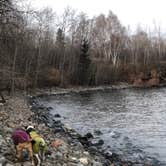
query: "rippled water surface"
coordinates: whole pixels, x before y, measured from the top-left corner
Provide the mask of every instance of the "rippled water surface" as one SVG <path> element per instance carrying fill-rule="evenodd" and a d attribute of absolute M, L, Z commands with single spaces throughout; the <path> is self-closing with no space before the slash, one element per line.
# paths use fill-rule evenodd
<path fill-rule="evenodd" d="M 58 113 L 62 115 L 61 120 L 76 129 L 79 133 L 84 134 L 88 132 L 92 132 L 95 136 L 95 130 L 100 130 L 103 134 L 99 136 L 96 136 L 96 139 L 103 139 L 105 143 L 104 148 L 108 148 L 109 146 L 112 151 L 117 153 L 121 155 L 126 159 L 138 161 L 143 160 L 148 160 L 153 157 L 161 161 L 166 165 L 166 88 L 162 88 L 158 89 L 143 89 L 113 90 L 106 90 L 102 91 L 86 92 L 77 94 L 73 93 L 65 95 L 53 96 L 47 98 L 43 98 L 42 101 L 43 104 L 53 107 L 52 114 L 56 114 Z"/>

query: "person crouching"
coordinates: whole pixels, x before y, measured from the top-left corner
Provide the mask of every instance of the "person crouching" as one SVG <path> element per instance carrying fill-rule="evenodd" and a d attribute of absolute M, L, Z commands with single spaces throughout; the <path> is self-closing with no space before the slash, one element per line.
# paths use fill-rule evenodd
<path fill-rule="evenodd" d="M 28 126 L 26 129 L 26 131 L 29 135 L 32 140 L 32 144 L 33 152 L 37 160 L 37 166 L 40 166 L 41 165 L 41 161 L 44 161 L 45 159 L 45 153 L 47 149 L 47 146 L 44 139 L 38 134 L 37 133 L 34 127 L 32 126 Z"/>

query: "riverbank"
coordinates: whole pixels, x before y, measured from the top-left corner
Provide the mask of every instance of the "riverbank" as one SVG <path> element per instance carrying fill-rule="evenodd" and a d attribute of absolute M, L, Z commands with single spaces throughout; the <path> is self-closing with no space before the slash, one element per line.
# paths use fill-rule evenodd
<path fill-rule="evenodd" d="M 24 127 L 28 125 L 34 125 L 39 133 L 44 137 L 49 147 L 50 154 L 47 156 L 46 161 L 43 165 L 48 166 L 85 166 L 83 165 L 92 166 L 110 166 L 111 164 L 117 166 L 123 165 L 128 166 L 132 165 L 135 166 L 144 166 L 139 163 L 127 162 L 129 161 L 122 162 L 117 155 L 110 152 L 106 153 L 99 152 L 97 146 L 87 145 L 92 143 L 90 143 L 89 139 L 92 135 L 86 136 L 81 136 L 72 129 L 59 121 L 54 120 L 49 113 L 51 108 L 48 108 L 39 104 L 36 97 L 28 96 L 18 93 L 14 97 L 4 96 L 7 98 L 7 102 L 3 105 L 0 106 L 0 164 L 7 163 L 6 165 L 10 166 L 14 165 L 15 166 L 19 164 L 15 160 L 15 151 L 13 143 L 11 139 L 11 134 L 14 129 L 20 127 Z M 53 94 L 63 94 L 72 92 L 77 93 L 84 91 L 98 90 L 102 90 L 106 88 L 112 89 L 112 87 L 107 87 L 87 88 L 83 88 L 77 89 L 73 88 L 67 89 L 54 89 L 46 91 L 47 90 L 40 90 L 36 91 L 33 95 L 37 96 L 44 95 L 42 96 Z M 118 89 L 130 88 L 126 85 L 127 86 L 120 86 L 122 87 L 117 86 L 117 90 Z M 29 161 L 22 163 L 26 166 L 30 165 Z M 113 89 L 116 89 L 116 85 L 115 87 Z"/>
<path fill-rule="evenodd" d="M 79 98 L 80 96 L 84 98 L 83 95 L 87 96 L 87 98 L 88 102 L 90 98 L 90 100 L 91 105 L 89 106 L 95 108 L 91 101 L 92 97 L 88 98 L 90 94 L 98 94 L 104 93 L 108 94 L 109 92 L 110 99 L 112 96 L 113 102 L 115 98 L 116 100 L 118 99 L 114 96 L 117 96 L 119 92 L 121 96 L 123 93 L 128 92 L 137 92 L 143 91 L 143 93 L 153 90 L 156 91 L 162 91 L 162 88 L 158 88 L 132 89 L 127 88 L 127 90 L 119 90 L 119 87 L 113 89 L 109 86 L 110 90 L 106 89 L 102 87 L 101 89 L 93 89 L 87 90 L 86 88 L 82 89 L 80 87 L 80 91 L 76 89 L 72 91 L 68 89 L 61 92 L 55 91 L 55 93 L 49 94 L 52 96 L 43 95 L 39 93 L 38 92 L 38 97 L 36 98 L 39 102 L 44 104 L 41 108 L 46 106 L 47 104 L 48 109 L 53 113 L 52 116 L 54 116 L 54 108 L 56 110 L 55 115 L 58 116 L 54 118 L 57 120 L 61 120 L 65 123 L 72 125 L 73 124 L 68 121 L 71 121 L 76 124 L 82 122 L 82 128 L 87 129 L 83 131 L 85 132 L 79 132 L 79 130 L 76 126 L 77 131 L 80 133 L 85 134 L 89 131 L 93 134 L 95 139 L 91 141 L 95 141 L 96 137 L 104 140 L 104 145 L 100 147 L 96 147 L 99 151 L 107 149 L 118 154 L 120 155 L 120 157 L 116 157 L 113 162 L 118 161 L 118 163 L 124 163 L 119 158 L 123 159 L 123 161 L 127 161 L 126 163 L 129 163 L 129 165 L 138 165 L 143 166 L 147 165 L 152 166 L 161 166 L 161 163 L 156 159 L 158 158 L 154 158 L 150 155 L 146 154 L 142 151 L 142 155 L 141 152 L 141 147 L 137 147 L 133 146 L 129 146 L 127 145 L 132 145 L 131 140 L 128 140 L 131 136 L 129 132 L 128 135 L 124 137 L 124 139 L 122 143 L 119 147 L 119 151 L 118 151 L 114 148 L 113 150 L 114 144 L 115 146 L 121 142 L 122 141 L 118 139 L 114 141 L 113 140 L 111 136 L 110 138 L 114 143 L 106 144 L 109 142 L 101 135 L 104 134 L 106 137 L 104 130 L 98 128 L 100 133 L 102 133 L 99 137 L 95 135 L 97 134 L 93 132 L 95 131 L 93 127 L 90 123 L 86 124 L 86 118 L 82 118 L 81 109 L 82 108 L 78 107 L 81 115 L 78 115 L 77 111 L 74 108 L 77 101 L 81 101 L 84 103 L 86 103 Z M 87 115 L 91 116 L 94 114 L 89 113 L 94 110 L 84 107 L 86 116 Z M 73 97 L 78 99 L 76 99 L 76 103 L 72 106 L 71 102 L 68 106 L 68 102 L 67 98 L 69 98 L 69 102 L 70 101 L 72 101 L 72 95 Z M 50 99 L 54 100 L 59 99 L 55 103 L 59 105 L 50 104 L 52 102 L 51 101 Z M 110 158 L 108 159 L 112 160 L 111 156 L 106 156 L 104 153 L 104 156 Z M 102 100 L 107 101 L 103 95 L 101 102 Z M 100 103 L 100 97 L 99 100 L 93 99 L 99 103 Z M 68 113 L 68 116 L 65 115 L 65 109 Z M 88 146 L 91 151 L 91 145 L 88 145 Z M 107 145 L 111 145 L 111 147 L 107 148 Z M 138 153 L 138 157 L 134 157 L 133 155 L 137 155 Z M 80 122 L 79 120 L 79 116 L 81 117 Z M 103 125 L 100 122 L 99 126 Z M 88 117 L 87 116 L 87 121 L 89 121 Z M 95 122 L 95 119 L 91 121 Z M 47 102 L 42 102 L 43 100 Z M 76 113 L 73 115 L 74 111 Z M 130 123 L 128 127 L 130 128 Z M 125 153 L 120 153 L 123 151 Z M 106 106 L 108 103 L 107 104 L 104 102 Z M 116 105 L 113 106 L 116 108 Z M 101 114 L 102 114 L 102 110 L 101 109 Z M 128 153 L 128 156 L 125 155 Z M 48 105 L 47 103 L 48 101 L 49 103 Z M 62 103 L 62 107 L 61 109 L 61 105 Z M 100 113 L 99 114 L 96 113 L 98 116 Z M 46 120 L 47 124 L 48 120 Z M 80 127 L 80 131 L 82 130 Z M 117 138 L 119 138 L 118 134 Z M 129 161 L 133 161 L 131 162 L 127 162 Z M 120 89 L 124 89 L 124 86 L 123 88 Z M 102 143 L 102 140 L 101 141 L 100 143 Z M 71 105 L 72 108 L 70 108 Z M 120 109 L 123 110 L 123 108 Z M 59 111 L 57 111 L 58 108 Z M 76 116 L 76 118 L 73 117 Z M 108 108 L 103 108 L 106 109 Z M 85 111 L 88 110 L 90 111 Z M 56 118 L 59 117 L 61 118 Z M 42 119 L 43 120 L 46 118 Z M 71 120 L 66 120 L 69 119 Z M 88 128 L 89 125 L 89 130 Z M 99 140 L 98 138 L 97 141 Z M 131 148 L 133 147 L 134 149 Z M 115 136 L 116 137 L 116 133 Z"/>
<path fill-rule="evenodd" d="M 135 87 L 131 84 L 126 83 L 122 82 L 124 83 L 119 83 L 115 85 L 92 86 L 70 86 L 65 88 L 57 87 L 45 88 L 39 89 L 35 89 L 35 91 L 32 90 L 28 92 L 31 96 L 39 96 L 56 95 L 62 95 L 70 93 L 77 93 L 86 92 L 102 90 L 115 90 L 126 89 L 133 88 Z"/>
<path fill-rule="evenodd" d="M 43 89 L 36 88 L 38 89 L 28 91 L 28 95 L 29 94 L 32 96 L 41 96 L 58 95 L 64 95 L 70 93 L 77 93 L 86 92 L 97 91 L 110 90 L 114 90 L 131 89 L 144 89 L 155 88 L 159 88 L 166 87 L 166 83 L 163 83 L 156 86 L 135 86 L 135 85 L 124 82 L 119 82 L 119 83 L 112 85 L 93 86 L 69 86 L 65 88 L 59 87 L 41 88 Z"/>
<path fill-rule="evenodd" d="M 26 98 L 19 94 L 14 97 L 8 97 L 7 103 L 0 106 L 0 165 L 15 166 L 20 164 L 16 162 L 15 149 L 13 143 L 11 139 L 11 134 L 14 129 L 19 127 L 23 128 L 28 125 L 34 125 L 39 134 L 43 136 L 46 141 L 48 145 L 50 154 L 46 158 L 46 162 L 42 165 L 49 166 L 81 166 L 85 165 L 89 166 L 92 165 L 101 166 L 104 159 L 97 155 L 90 155 L 88 151 L 85 150 L 79 141 L 74 141 L 64 132 L 54 130 L 50 128 L 43 123 L 38 121 L 40 118 L 35 113 L 30 110 L 30 105 L 28 105 Z M 23 162 L 25 166 L 31 165 L 29 161 Z"/>

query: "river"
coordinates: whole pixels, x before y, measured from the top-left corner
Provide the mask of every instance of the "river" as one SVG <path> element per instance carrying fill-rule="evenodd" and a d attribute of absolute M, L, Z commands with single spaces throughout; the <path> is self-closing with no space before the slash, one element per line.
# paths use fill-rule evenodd
<path fill-rule="evenodd" d="M 150 163 L 156 162 L 156 160 L 160 161 L 160 165 L 166 165 L 166 88 L 156 88 L 154 89 L 133 89 L 111 90 L 101 90 L 89 92 L 73 93 L 62 95 L 57 95 L 44 98 L 41 99 L 41 102 L 45 105 L 53 108 L 50 114 L 60 114 L 61 116 L 60 120 L 65 123 L 68 124 L 78 132 L 82 134 L 86 134 L 87 132 L 91 132 L 95 137 L 95 141 L 99 139 L 103 139 L 105 144 L 103 145 L 103 149 L 109 149 L 113 152 L 118 153 L 125 160 L 149 162 Z M 101 131 L 100 135 L 97 131 Z"/>

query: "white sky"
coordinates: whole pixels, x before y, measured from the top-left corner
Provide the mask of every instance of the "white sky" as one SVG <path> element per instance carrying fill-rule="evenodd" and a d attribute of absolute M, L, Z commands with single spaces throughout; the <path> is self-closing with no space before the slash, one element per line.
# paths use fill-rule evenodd
<path fill-rule="evenodd" d="M 122 24 L 126 26 L 130 25 L 131 29 L 135 29 L 138 24 L 142 25 L 144 27 L 148 27 L 153 28 L 154 26 L 154 22 L 158 25 L 160 25 L 165 32 L 166 30 L 166 0 L 31 0 L 33 5 L 36 7 L 48 7 L 46 6 L 52 7 L 54 11 L 58 14 L 62 12 L 67 6 L 69 6 L 74 9 L 75 9 L 79 12 L 85 12 L 90 18 L 96 15 L 98 15 L 102 13 L 107 14 L 109 10 L 112 10 L 114 14 L 116 14 L 120 20 Z"/>

